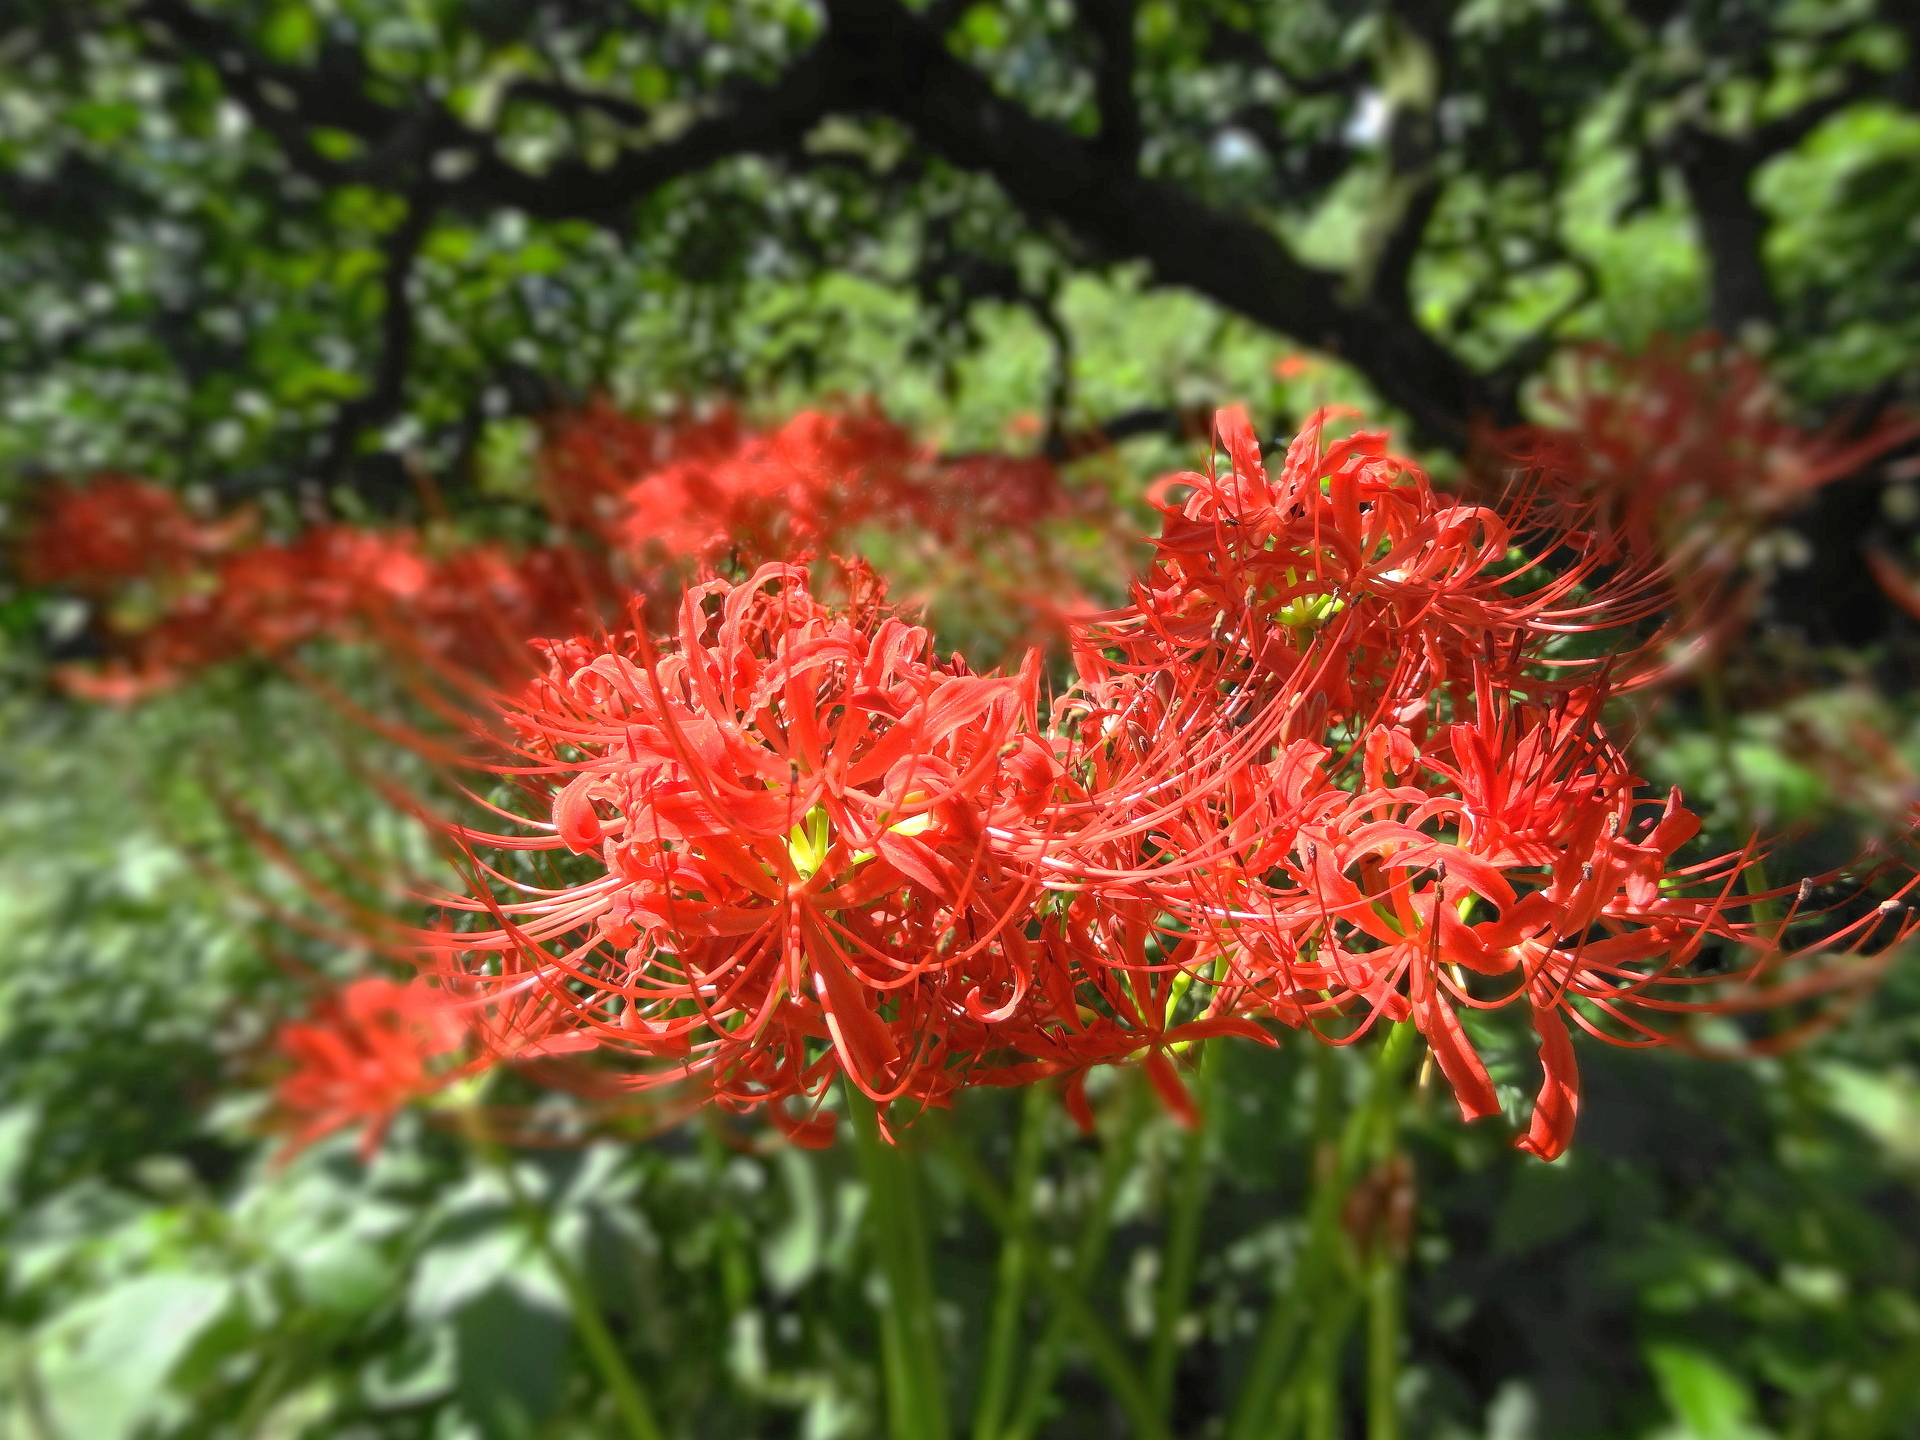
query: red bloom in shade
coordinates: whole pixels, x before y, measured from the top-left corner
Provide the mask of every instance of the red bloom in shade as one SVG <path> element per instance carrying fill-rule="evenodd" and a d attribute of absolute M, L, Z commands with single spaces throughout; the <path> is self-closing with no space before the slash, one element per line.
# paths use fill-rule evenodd
<path fill-rule="evenodd" d="M 1027 569 L 1062 570 L 1035 525 L 1068 514 L 1114 526 L 1065 492 L 1051 463 L 990 455 L 941 459 L 875 412 L 804 412 L 776 430 L 757 433 L 727 411 L 705 420 L 641 421 L 599 406 L 555 423 L 541 461 L 543 488 L 557 519 L 574 532 L 570 542 L 511 554 L 496 545 L 430 546 L 411 529 L 324 525 L 288 541 L 259 541 L 249 514 L 215 526 L 193 522 L 170 491 L 109 476 L 82 490 L 55 490 L 22 547 L 22 567 L 35 584 L 66 584 L 117 605 L 100 631 L 111 655 L 99 672 L 63 671 L 70 689 L 99 698 L 131 700 L 203 667 L 243 655 L 281 656 L 315 636 L 374 636 L 406 659 L 457 681 L 518 685 L 534 669 L 528 641 L 576 634 L 623 610 L 638 589 L 656 618 L 669 617 L 680 587 L 705 566 L 721 562 L 740 568 L 850 542 L 865 527 L 920 535 L 942 559 L 984 574 L 974 548 L 984 542 L 1018 551 Z"/>
<path fill-rule="evenodd" d="M 312 1018 L 283 1024 L 276 1035 L 275 1046 L 292 1067 L 274 1089 L 280 1124 L 290 1132 L 281 1153 L 283 1159 L 334 1131 L 361 1125 L 359 1152 L 363 1160 L 373 1155 L 394 1115 L 405 1105 L 426 1098 L 473 1071 L 476 1062 L 459 1059 L 469 1040 L 467 1025 L 446 994 L 419 982 L 400 984 L 376 977 L 354 982 L 316 1007 Z"/>
<path fill-rule="evenodd" d="M 1603 554 L 1664 566 L 1690 634 L 1710 639 L 1745 615 L 1756 589 L 1740 581 L 1770 568 L 1757 542 L 1821 488 L 1859 470 L 1920 432 L 1920 420 L 1890 414 L 1860 431 L 1839 424 L 1816 434 L 1787 420 L 1783 398 L 1756 357 L 1709 334 L 1658 340 L 1637 357 L 1597 343 L 1574 353 L 1562 384 L 1543 393 L 1542 406 L 1554 419 L 1483 437 L 1479 471 L 1499 477 L 1518 464 L 1535 472 L 1580 524 L 1591 528 Z"/>
<path fill-rule="evenodd" d="M 37 521 L 18 557 L 23 578 L 32 585 L 66 584 L 90 595 L 106 595 L 130 581 L 180 575 L 231 539 L 235 526 L 207 525 L 193 519 L 182 506 L 177 495 L 157 485 L 124 476 L 103 475 L 83 487 L 53 486 L 39 499 Z"/>
<path fill-rule="evenodd" d="M 843 548 L 866 525 L 923 535 L 944 546 L 969 536 L 994 537 L 1074 509 L 1051 463 L 986 454 L 943 460 L 874 410 L 803 411 L 776 428 L 757 433 L 726 410 L 707 419 L 652 423 L 597 406 L 557 423 L 542 459 L 542 479 L 558 514 L 610 544 L 642 575 L 673 567 L 693 569 L 732 557 L 745 567 L 826 548 Z"/>

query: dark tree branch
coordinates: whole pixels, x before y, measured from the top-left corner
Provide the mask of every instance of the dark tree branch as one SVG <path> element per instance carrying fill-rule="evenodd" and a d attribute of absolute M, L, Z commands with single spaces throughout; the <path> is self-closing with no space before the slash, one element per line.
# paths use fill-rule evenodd
<path fill-rule="evenodd" d="M 409 197 L 405 215 L 383 243 L 385 258 L 380 353 L 368 392 L 342 405 L 335 419 L 320 467 L 322 478 L 331 483 L 341 477 L 353 456 L 355 446 L 362 432 L 397 415 L 403 406 L 415 335 L 414 313 L 409 288 L 419 252 L 437 214 L 437 205 L 431 191 L 424 189 Z"/>
<path fill-rule="evenodd" d="M 1667 142 L 1666 151 L 1680 174 L 1697 216 L 1702 243 L 1709 259 L 1712 323 L 1723 335 L 1736 336 L 1752 323 L 1773 324 L 1779 321 L 1779 304 L 1763 255 L 1771 219 L 1752 197 L 1752 179 L 1762 164 L 1796 145 L 1831 115 L 1883 87 L 1883 78 L 1856 66 L 1838 88 L 1742 136 L 1728 136 L 1689 122 L 1678 127 Z"/>
<path fill-rule="evenodd" d="M 585 218 L 615 225 L 641 200 L 670 182 L 742 154 L 786 155 L 828 113 L 880 112 L 905 124 L 926 148 L 952 165 L 990 175 L 1018 208 L 1110 260 L 1144 260 L 1161 283 L 1185 286 L 1256 323 L 1348 359 L 1412 419 L 1423 440 L 1461 446 L 1474 416 L 1513 417 L 1512 390 L 1489 384 L 1412 320 L 1399 283 L 1353 298 L 1344 293 L 1343 276 L 1303 265 L 1264 224 L 1205 204 L 1180 185 L 1139 174 L 1132 166 L 1131 78 L 1116 63 L 1131 51 L 1130 7 L 1121 0 L 1100 0 L 1111 43 L 1103 43 L 1104 88 L 1117 129 L 1090 141 L 1003 96 L 947 49 L 940 30 L 894 0 L 826 0 L 829 33 L 771 83 L 742 83 L 714 96 L 700 116 L 671 138 L 627 150 L 604 168 L 569 159 L 535 175 L 505 160 L 492 136 L 472 130 L 436 102 L 403 109 L 370 99 L 364 62 L 315 69 L 277 64 L 255 54 L 221 23 L 180 0 L 142 0 L 142 12 L 181 47 L 214 63 L 228 87 L 303 173 L 326 185 L 361 179 L 404 191 L 438 177 L 440 203 L 464 210 L 512 206 L 544 219 Z M 360 139 L 367 153 L 355 161 L 336 161 L 316 151 L 309 132 L 317 125 L 340 129 Z"/>
<path fill-rule="evenodd" d="M 828 111 L 828 57 L 819 46 L 798 58 L 781 79 L 771 85 L 742 85 L 672 139 L 625 151 L 612 164 L 602 167 L 575 160 L 562 161 L 537 176 L 504 160 L 489 138 L 466 131 L 456 151 L 472 167 L 446 185 L 449 203 L 462 208 L 510 205 L 544 219 L 583 218 L 614 225 L 638 202 L 673 181 L 704 170 L 724 160 L 747 154 L 777 155 L 791 149 Z"/>
<path fill-rule="evenodd" d="M 1778 303 L 1762 252 L 1770 220 L 1751 196 L 1751 179 L 1762 158 L 1745 142 L 1731 140 L 1698 127 L 1685 126 L 1672 137 L 1668 150 L 1683 180 L 1696 215 L 1710 270 L 1710 314 L 1714 327 L 1726 336 L 1737 336 L 1751 323 L 1773 324 L 1779 319 Z"/>
<path fill-rule="evenodd" d="M 1142 138 L 1138 108 L 1132 85 L 1136 66 L 1135 26 L 1136 0 L 1076 0 L 1076 12 L 1095 40 L 1098 50 L 1095 78 L 1100 124 L 1097 143 L 1104 158 L 1129 170 L 1137 166 Z"/>
<path fill-rule="evenodd" d="M 1384 236 L 1374 263 L 1369 290 L 1374 303 L 1392 315 L 1411 315 L 1411 274 L 1428 225 L 1441 199 L 1443 187 L 1437 176 L 1423 175 L 1414 182 L 1393 223 Z"/>
<path fill-rule="evenodd" d="M 1106 258 L 1146 260 L 1159 281 L 1190 288 L 1255 322 L 1350 360 L 1411 417 L 1424 440 L 1460 446 L 1475 414 L 1487 413 L 1504 420 L 1514 414 L 1513 395 L 1497 393 L 1405 315 L 1388 312 L 1372 299 L 1342 300 L 1341 276 L 1302 265 L 1270 231 L 1252 220 L 1208 206 L 1180 186 L 1118 168 L 1094 145 L 998 94 L 984 78 L 957 60 L 914 15 L 892 0 L 826 0 L 838 81 L 852 101 L 891 114 L 951 164 L 991 175 L 1020 209 L 1064 228 Z"/>

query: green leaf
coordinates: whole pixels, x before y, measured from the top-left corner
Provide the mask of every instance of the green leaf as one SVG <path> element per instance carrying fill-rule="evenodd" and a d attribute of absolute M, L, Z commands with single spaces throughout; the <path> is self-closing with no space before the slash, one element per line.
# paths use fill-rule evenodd
<path fill-rule="evenodd" d="M 984 50 L 998 50 L 1006 44 L 1007 34 L 1005 22 L 994 6 L 987 4 L 976 4 L 968 10 L 956 30 L 971 47 Z"/>
<path fill-rule="evenodd" d="M 46 1325 L 38 1338 L 38 1369 L 48 1406 L 62 1435 L 90 1440 L 127 1440 L 143 1422 L 161 1415 L 168 1405 L 167 1380 L 197 1338 L 222 1315 L 234 1296 L 226 1279 L 172 1272 L 145 1275 L 115 1286 L 65 1310 Z"/>
<path fill-rule="evenodd" d="M 1752 1423 L 1753 1400 L 1744 1382 L 1706 1354 L 1683 1346 L 1658 1344 L 1647 1347 L 1646 1359 L 1653 1370 L 1663 1396 L 1680 1425 L 1672 1440 L 1758 1440 L 1770 1433 Z"/>
<path fill-rule="evenodd" d="M 305 59 L 318 39 L 318 22 L 312 11 L 303 4 L 288 4 L 276 9 L 261 32 L 261 47 L 276 60 L 286 61 Z"/>
<path fill-rule="evenodd" d="M 487 1440 L 531 1440 L 558 1404 L 563 1373 L 562 1357 L 572 1330 L 566 1317 L 529 1300 L 514 1287 L 502 1284 L 491 1287 L 461 1310 L 454 1323 L 457 1340 L 457 1394 L 462 1408 Z"/>
<path fill-rule="evenodd" d="M 425 1251 L 418 1264 L 408 1299 L 408 1311 L 417 1320 L 430 1323 L 452 1317 L 496 1285 L 505 1285 L 515 1290 L 527 1304 L 543 1306 L 556 1314 L 567 1314 L 567 1302 L 558 1280 L 515 1223 L 505 1222 L 459 1240 L 440 1243 Z"/>
<path fill-rule="evenodd" d="M 1878 1072 L 1836 1061 L 1820 1063 L 1816 1069 L 1825 1086 L 1830 1107 L 1878 1142 L 1891 1159 L 1904 1168 L 1920 1168 L 1920 1087 L 1911 1075 L 1895 1071 Z"/>

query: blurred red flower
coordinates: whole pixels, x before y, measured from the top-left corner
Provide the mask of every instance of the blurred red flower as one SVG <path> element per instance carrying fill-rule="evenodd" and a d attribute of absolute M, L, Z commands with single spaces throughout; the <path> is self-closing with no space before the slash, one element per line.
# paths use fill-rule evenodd
<path fill-rule="evenodd" d="M 361 1126 L 359 1152 L 363 1160 L 372 1157 L 396 1113 L 407 1104 L 426 1099 L 473 1070 L 473 1060 L 461 1060 L 468 1043 L 468 1027 L 446 994 L 420 981 L 404 985 L 378 977 L 357 980 L 318 1004 L 309 1018 L 283 1024 L 274 1038 L 277 1051 L 291 1067 L 275 1086 L 276 1119 L 288 1135 L 280 1152 L 282 1160 L 337 1130 Z"/>

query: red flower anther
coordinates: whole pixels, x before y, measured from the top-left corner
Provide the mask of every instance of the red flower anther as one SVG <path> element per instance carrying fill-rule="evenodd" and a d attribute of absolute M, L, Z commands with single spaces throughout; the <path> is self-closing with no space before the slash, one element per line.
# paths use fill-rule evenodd
<path fill-rule="evenodd" d="M 419 982 L 400 984 L 376 977 L 356 981 L 318 1005 L 309 1019 L 284 1023 L 276 1034 L 275 1046 L 291 1067 L 274 1089 L 278 1118 L 288 1134 L 281 1153 L 283 1159 L 336 1130 L 362 1126 L 359 1149 L 362 1159 L 371 1158 L 396 1113 L 406 1105 L 432 1096 L 473 1069 L 473 1061 L 460 1058 L 468 1043 L 467 1025 L 448 995 Z"/>

